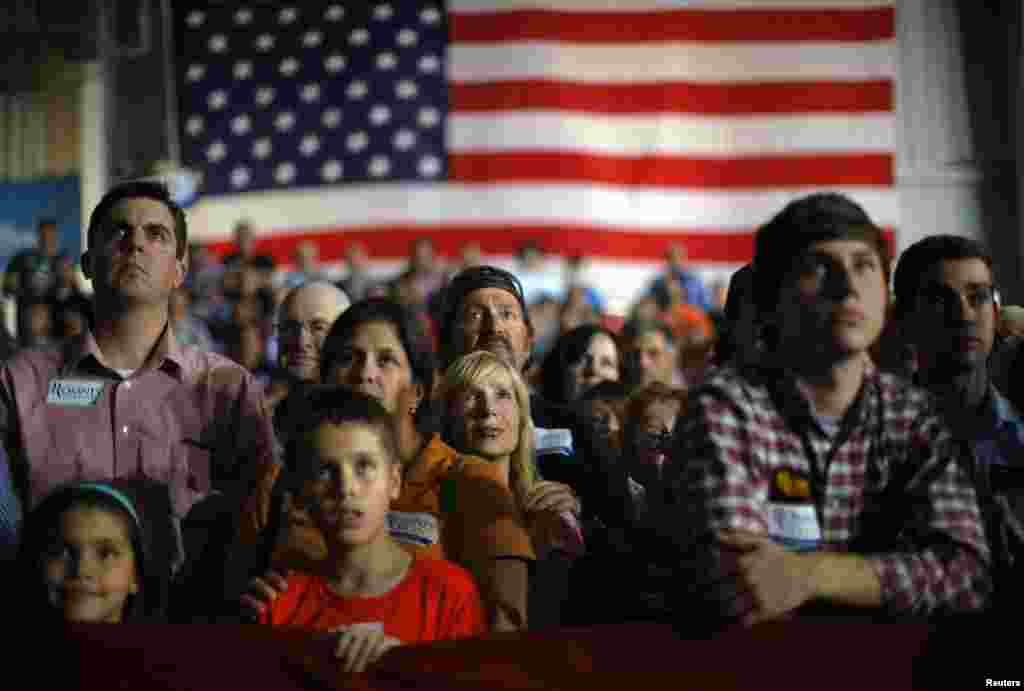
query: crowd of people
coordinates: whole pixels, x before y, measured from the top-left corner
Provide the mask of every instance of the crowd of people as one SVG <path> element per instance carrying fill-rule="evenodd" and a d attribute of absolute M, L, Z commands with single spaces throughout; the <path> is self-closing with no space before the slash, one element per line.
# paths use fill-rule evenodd
<path fill-rule="evenodd" d="M 56 246 L 50 222 L 40 224 L 40 246 L 10 264 L 4 290 L 18 305 L 0 375 L 0 536 L 24 594 L 14 606 L 55 621 L 252 621 L 331 634 L 341 669 L 363 671 L 396 646 L 506 631 L 644 620 L 682 622 L 698 631 L 820 613 L 861 612 L 883 617 L 1014 611 L 1018 560 L 1024 548 L 1024 424 L 1020 319 L 1000 304 L 991 258 L 976 240 L 932 235 L 905 250 L 894 267 L 883 233 L 855 201 L 832 192 L 796 198 L 757 231 L 754 261 L 735 273 L 727 289 L 704 285 L 679 246 L 669 247 L 666 267 L 623 320 L 608 317 L 600 291 L 573 278 L 559 285 L 539 270 L 537 245 L 522 248 L 519 273 L 481 263 L 478 248 L 468 248 L 457 267 L 443 268 L 428 238 L 416 241 L 406 270 L 385 281 L 370 275 L 359 244 L 349 247 L 347 274 L 336 283 L 316 266 L 316 246 L 304 245 L 289 272 L 261 253 L 251 226 L 239 224 L 236 253 L 219 262 L 189 243 L 185 215 L 159 183 L 130 181 L 113 188 L 91 213 L 81 268 L 93 287 L 86 296 Z"/>

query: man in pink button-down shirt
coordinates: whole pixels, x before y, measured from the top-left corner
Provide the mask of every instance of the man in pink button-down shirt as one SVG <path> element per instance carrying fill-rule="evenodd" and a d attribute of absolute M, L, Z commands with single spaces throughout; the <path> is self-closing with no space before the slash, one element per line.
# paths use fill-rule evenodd
<path fill-rule="evenodd" d="M 248 489 L 248 469 L 271 457 L 273 445 L 272 430 L 257 382 L 247 370 L 220 355 L 177 344 L 168 320 L 169 298 L 186 276 L 187 229 L 184 214 L 159 183 L 131 182 L 118 186 L 106 194 L 90 217 L 87 252 L 82 257 L 83 270 L 94 283 L 93 324 L 83 335 L 60 346 L 22 351 L 0 370 L 0 426 L 18 493 L 29 508 L 55 487 L 68 481 L 131 478 L 169 488 L 165 499 L 176 527 L 200 501 L 213 497 L 205 506 L 220 505 L 216 515 L 227 515 Z M 210 521 L 203 520 L 198 531 L 185 530 L 184 555 L 177 554 L 188 564 L 207 546 Z"/>

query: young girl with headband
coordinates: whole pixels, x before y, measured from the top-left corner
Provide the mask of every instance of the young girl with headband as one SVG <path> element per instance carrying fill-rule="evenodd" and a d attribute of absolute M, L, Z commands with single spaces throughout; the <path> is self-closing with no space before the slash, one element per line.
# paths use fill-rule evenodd
<path fill-rule="evenodd" d="M 25 605 L 37 619 L 41 611 L 49 618 L 71 622 L 115 623 L 141 620 L 147 616 L 144 587 L 148 564 L 145 533 L 137 507 L 126 493 L 106 483 L 83 482 L 59 488 L 45 498 L 25 519 L 18 559 L 18 571 L 26 586 Z"/>

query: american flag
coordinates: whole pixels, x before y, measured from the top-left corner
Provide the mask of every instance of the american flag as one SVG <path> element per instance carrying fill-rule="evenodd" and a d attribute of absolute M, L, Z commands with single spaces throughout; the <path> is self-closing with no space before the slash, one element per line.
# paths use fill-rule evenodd
<path fill-rule="evenodd" d="M 203 173 L 202 198 L 192 211 L 193 236 L 226 251 L 234 223 L 248 218 L 262 234 L 261 247 L 286 262 L 300 240 L 315 239 L 325 260 L 336 260 L 355 238 L 379 261 L 406 257 L 413 237 L 430 234 L 442 254 L 454 254 L 466 242 L 479 242 L 487 256 L 509 256 L 529 238 L 554 253 L 588 255 L 609 287 L 656 268 L 671 241 L 683 242 L 697 268 L 729 270 L 751 259 L 753 231 L 791 199 L 816 189 L 834 189 L 849 194 L 885 227 L 897 227 L 899 204 L 894 186 L 896 45 L 894 3 L 851 0 L 537 0 L 453 0 L 448 3 L 391 0 L 375 2 L 177 2 L 179 97 L 184 162 Z"/>

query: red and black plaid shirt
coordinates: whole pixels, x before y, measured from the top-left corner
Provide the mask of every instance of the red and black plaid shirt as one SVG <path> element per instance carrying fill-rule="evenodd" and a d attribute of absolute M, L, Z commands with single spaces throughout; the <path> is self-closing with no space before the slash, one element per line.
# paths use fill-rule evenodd
<path fill-rule="evenodd" d="M 884 607 L 891 612 L 925 614 L 940 611 L 972 611 L 985 606 L 991 586 L 988 566 L 990 554 L 971 477 L 973 461 L 969 448 L 953 440 L 927 393 L 886 373 L 868 372 L 858 398 L 842 420 L 849 433 L 830 438 L 816 422 L 809 403 L 791 380 L 775 370 L 738 371 L 723 367 L 691 395 L 688 412 L 680 427 L 674 465 L 667 473 L 668 489 L 697 539 L 723 529 L 768 532 L 767 508 L 776 471 L 789 470 L 796 476 L 809 478 L 821 533 L 820 549 L 864 553 L 880 578 Z"/>

